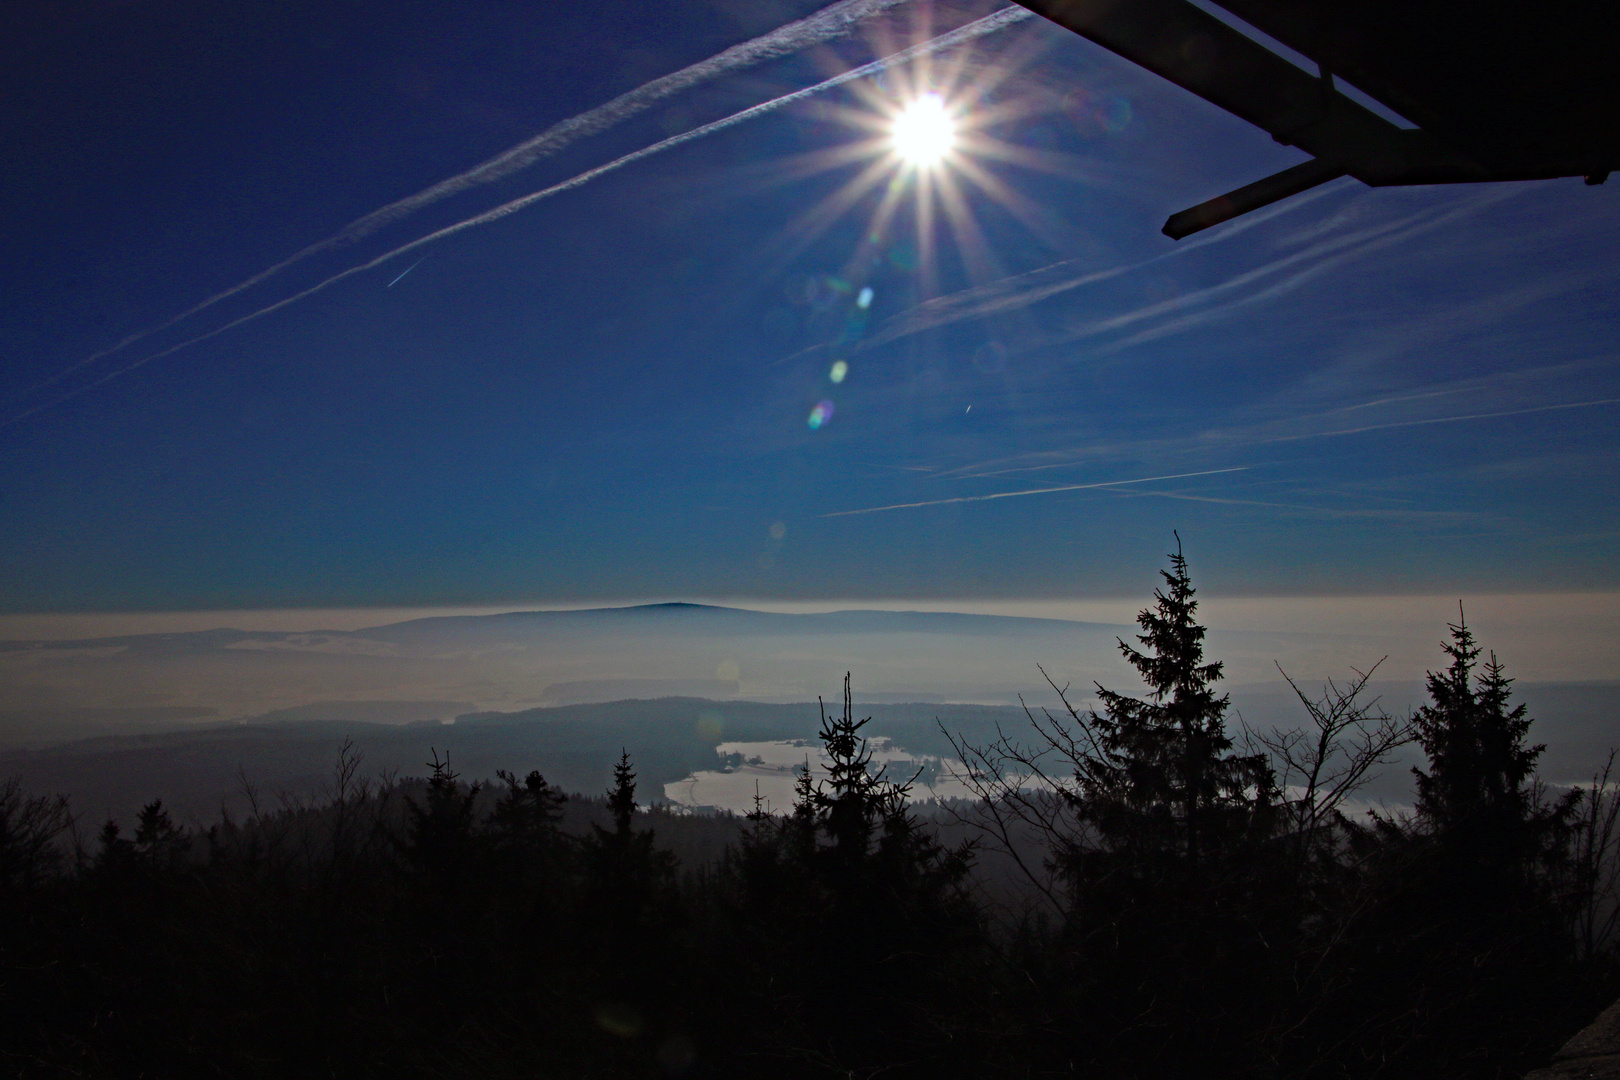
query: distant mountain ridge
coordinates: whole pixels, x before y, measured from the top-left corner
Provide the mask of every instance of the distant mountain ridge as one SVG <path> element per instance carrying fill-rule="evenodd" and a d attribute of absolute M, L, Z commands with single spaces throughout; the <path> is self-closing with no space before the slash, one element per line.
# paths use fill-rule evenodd
<path fill-rule="evenodd" d="M 1044 670 L 1084 708 L 1098 683 L 1130 692 L 1137 677 L 1121 660 L 1117 639 L 1133 640 L 1134 626 L 1003 615 L 856 609 L 796 615 L 687 602 L 634 606 L 416 618 L 354 630 L 252 631 L 231 628 L 73 640 L 0 642 L 0 748 L 40 747 L 90 736 L 201 727 L 271 717 L 401 723 L 587 703 L 682 696 L 734 702 L 789 703 L 836 697 L 845 672 L 853 673 L 856 700 L 882 703 L 951 702 L 991 706 L 1056 704 Z M 1210 630 L 1207 655 L 1226 664 L 1227 686 L 1252 717 L 1286 716 L 1298 707 L 1274 666 L 1278 659 L 1306 687 L 1377 661 L 1390 642 L 1345 634 L 1254 633 Z M 1382 667 L 1378 684 L 1396 712 L 1420 699 L 1422 672 L 1441 658 L 1428 642 L 1413 642 Z"/>
<path fill-rule="evenodd" d="M 66 640 L 0 641 L 0 745 L 41 745 L 109 730 L 63 721 L 53 741 L 48 723 L 4 723 L 4 717 L 36 711 L 70 719 L 87 709 L 182 708 L 235 721 L 277 712 L 305 715 L 315 702 L 458 702 L 469 712 L 677 694 L 796 702 L 835 692 L 845 671 L 854 671 L 859 692 L 888 701 L 936 699 L 1012 703 L 1023 691 L 1041 691 L 1036 662 L 1068 664 L 1075 656 L 1113 659 L 1115 637 L 1128 628 L 1050 619 L 960 613 L 859 610 L 796 614 L 687 603 L 425 617 L 351 630 L 256 631 L 228 628 Z"/>
<path fill-rule="evenodd" d="M 537 629 L 576 629 L 581 625 L 637 630 L 670 628 L 670 620 L 686 620 L 686 627 L 754 634 L 833 633 L 912 633 L 967 634 L 987 632 L 1039 634 L 1062 628 L 1105 628 L 1122 631 L 1130 629 L 1124 624 L 1108 624 L 1023 616 L 873 609 L 847 609 L 821 613 L 780 613 L 681 601 L 621 607 L 520 611 L 491 614 L 431 616 L 351 630 L 255 631 L 230 628 L 89 638 L 0 640 L 0 653 L 54 649 L 75 651 L 119 646 L 147 651 L 158 648 L 193 650 L 230 647 L 248 641 L 276 642 L 302 638 L 362 639 L 399 643 L 508 636 Z"/>

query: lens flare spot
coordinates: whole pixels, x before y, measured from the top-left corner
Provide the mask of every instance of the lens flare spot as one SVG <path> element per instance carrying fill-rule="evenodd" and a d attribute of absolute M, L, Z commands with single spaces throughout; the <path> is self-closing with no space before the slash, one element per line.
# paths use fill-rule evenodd
<path fill-rule="evenodd" d="M 641 1034 L 642 1022 L 640 1015 L 632 1008 L 614 1003 L 605 1003 L 597 1007 L 594 1018 L 598 1027 L 609 1034 L 625 1039 L 635 1038 Z"/>
<path fill-rule="evenodd" d="M 812 408 L 807 421 L 808 427 L 812 430 L 818 430 L 830 420 L 834 412 L 834 403 L 830 400 L 823 400 Z"/>
<path fill-rule="evenodd" d="M 1094 138 L 1120 132 L 1131 123 L 1133 111 L 1129 101 L 1121 97 L 1093 92 L 1082 87 L 1071 91 L 1065 98 L 1063 108 L 1083 136 Z"/>
<path fill-rule="evenodd" d="M 864 310 L 870 307 L 874 297 L 874 290 L 869 287 L 863 287 L 857 297 L 856 303 L 857 307 Z"/>
<path fill-rule="evenodd" d="M 811 275 L 801 279 L 794 293 L 794 300 L 818 312 L 830 311 L 841 302 L 841 298 L 847 296 L 855 291 L 850 283 L 833 275 Z"/>
<path fill-rule="evenodd" d="M 903 160 L 919 168 L 930 168 L 938 164 L 955 144 L 955 124 L 942 98 L 936 93 L 927 93 L 920 96 L 904 108 L 894 121 L 892 132 L 893 146 Z"/>
<path fill-rule="evenodd" d="M 1123 130 L 1132 121 L 1133 111 L 1128 100 L 1116 97 L 1110 99 L 1099 113 L 1100 121 L 1106 130 L 1113 134 Z"/>
<path fill-rule="evenodd" d="M 848 373 L 848 363 L 842 359 L 834 362 L 830 370 L 829 375 L 830 380 L 835 384 L 839 384 L 844 380 Z"/>
<path fill-rule="evenodd" d="M 718 712 L 706 711 L 699 714 L 694 726 L 696 735 L 701 741 L 710 745 L 715 745 L 722 741 L 724 724 L 722 716 Z M 736 673 L 730 676 L 722 674 L 717 670 L 717 678 L 733 680 L 740 677 L 740 668 L 731 661 L 727 661 L 721 665 L 723 669 L 727 663 L 731 664 Z"/>
<path fill-rule="evenodd" d="M 913 247 L 902 242 L 894 245 L 887 253 L 887 258 L 891 266 L 898 271 L 909 272 L 917 270 L 921 264 L 916 251 Z"/>
<path fill-rule="evenodd" d="M 972 364 L 980 372 L 986 374 L 998 374 L 1006 369 L 1008 358 L 1008 351 L 1004 345 L 998 341 L 991 341 L 979 346 L 972 355 Z"/>

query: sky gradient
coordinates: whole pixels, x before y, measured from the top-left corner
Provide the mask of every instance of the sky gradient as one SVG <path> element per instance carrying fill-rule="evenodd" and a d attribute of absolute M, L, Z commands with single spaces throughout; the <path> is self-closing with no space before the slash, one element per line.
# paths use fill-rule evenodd
<path fill-rule="evenodd" d="M 1301 160 L 1300 153 L 1058 27 L 993 4 L 864 3 L 783 32 L 821 4 L 675 0 L 631 23 L 620 5 L 413 4 L 76 5 L 2 16 L 0 143 L 8 147 L 0 352 L 0 609 L 11 612 L 467 605 L 688 598 L 1076 599 L 1142 595 L 1179 532 L 1206 595 L 1598 593 L 1617 589 L 1618 189 L 1564 182 L 1372 190 L 1348 178 L 1177 244 L 1158 233 L 1165 215 Z M 956 162 L 926 177 L 885 162 L 884 116 L 923 90 L 939 91 L 968 132 Z M 113 348 L 315 245 L 307 258 L 172 325 Z M 553 195 L 349 273 L 423 237 L 554 187 Z M 397 212 L 367 217 L 517 147 L 527 149 Z M 844 81 L 840 76 L 910 47 L 917 56 Z M 744 111 L 832 80 L 837 84 L 735 120 Z M 345 273 L 306 298 L 212 333 Z"/>

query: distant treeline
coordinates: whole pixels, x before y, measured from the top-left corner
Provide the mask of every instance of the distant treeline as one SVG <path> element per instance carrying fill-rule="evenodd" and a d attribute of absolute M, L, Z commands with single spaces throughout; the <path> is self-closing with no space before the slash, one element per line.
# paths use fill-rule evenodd
<path fill-rule="evenodd" d="M 956 744 L 979 799 L 920 816 L 906 779 L 875 768 L 845 681 L 843 707 L 821 717 L 826 765 L 805 770 L 789 813 L 697 818 L 639 809 L 634 761 L 624 753 L 606 797 L 566 796 L 536 772 L 469 784 L 436 755 L 424 779 L 372 781 L 345 747 L 326 797 L 265 805 L 202 829 L 180 829 L 156 801 L 133 822 L 83 830 L 64 799 L 0 787 L 0 1063 L 22 1077 L 698 1077 L 1519 1078 L 1616 996 L 1617 802 L 1603 762 L 1590 789 L 1551 791 L 1536 781 L 1530 716 L 1512 701 L 1511 679 L 1459 618 L 1422 710 L 1391 718 L 1363 697 L 1370 672 L 1300 697 L 1306 724 L 1296 731 L 1249 731 L 1230 719 L 1219 663 L 1206 661 L 1187 564 L 1178 551 L 1134 642 L 1119 645 L 1146 685 L 1138 695 L 1097 687 L 1098 709 L 1031 713 L 1027 727 L 984 745 Z M 1413 741 L 1424 753 L 1407 815 L 1356 811 L 1355 794 L 1371 772 Z"/>

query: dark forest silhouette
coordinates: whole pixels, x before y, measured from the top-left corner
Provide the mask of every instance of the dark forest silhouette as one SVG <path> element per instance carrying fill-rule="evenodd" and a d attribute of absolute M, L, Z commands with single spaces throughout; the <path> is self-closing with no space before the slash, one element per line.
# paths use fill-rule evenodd
<path fill-rule="evenodd" d="M 1218 689 L 1222 665 L 1206 658 L 1188 564 L 1178 549 L 1125 657 L 1142 676 L 1142 696 L 1096 687 L 1097 709 L 1064 706 L 987 746 L 957 745 L 980 800 L 936 821 L 912 806 L 910 783 L 875 767 L 845 680 L 842 709 L 820 716 L 825 766 L 807 761 L 789 812 L 694 820 L 638 807 L 632 756 L 622 753 L 606 797 L 566 796 L 536 772 L 467 784 L 435 753 L 426 778 L 367 780 L 352 745 L 341 750 L 328 794 L 185 830 L 154 800 L 126 833 L 111 821 L 90 841 L 62 799 L 0 787 L 0 1062 L 14 1076 L 977 1076 L 1377 1078 L 1523 1076 L 1620 990 L 1615 959 L 1617 806 L 1605 764 L 1590 789 L 1553 793 L 1536 781 L 1530 718 L 1459 613 L 1426 706 L 1409 718 L 1389 717 L 1363 696 L 1371 671 L 1300 702 L 1309 723 L 1297 731 L 1249 731 Z M 1424 752 L 1408 815 L 1352 813 L 1356 789 L 1405 742 Z M 677 826 L 728 830 L 722 858 L 682 865 L 658 837 Z"/>

